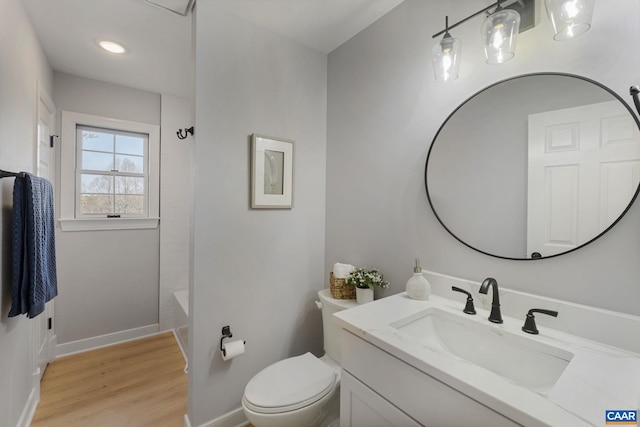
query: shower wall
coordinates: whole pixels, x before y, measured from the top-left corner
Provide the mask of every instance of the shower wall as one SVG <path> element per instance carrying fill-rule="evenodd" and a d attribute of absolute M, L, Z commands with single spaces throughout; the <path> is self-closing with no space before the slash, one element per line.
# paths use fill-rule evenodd
<path fill-rule="evenodd" d="M 189 284 L 189 251 L 190 237 L 189 232 L 192 200 L 191 181 L 191 152 L 195 137 L 189 136 L 183 140 L 177 139 L 176 130 L 192 126 L 191 117 L 191 103 L 188 99 L 162 94 L 161 103 L 161 150 L 160 217 L 160 252 L 159 331 L 168 330 L 174 328 L 173 295 L 175 289 L 187 289 Z"/>

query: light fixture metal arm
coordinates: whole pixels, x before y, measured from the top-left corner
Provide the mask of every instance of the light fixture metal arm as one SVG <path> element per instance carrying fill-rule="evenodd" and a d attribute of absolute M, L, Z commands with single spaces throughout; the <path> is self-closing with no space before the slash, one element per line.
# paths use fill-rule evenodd
<path fill-rule="evenodd" d="M 494 3 L 471 15 L 470 15 L 463 19 L 453 24 L 448 26 L 448 28 L 440 31 L 432 36 L 433 39 L 441 35 L 467 21 L 481 14 L 486 12 L 495 7 L 500 7 L 500 0 L 499 0 Z"/>

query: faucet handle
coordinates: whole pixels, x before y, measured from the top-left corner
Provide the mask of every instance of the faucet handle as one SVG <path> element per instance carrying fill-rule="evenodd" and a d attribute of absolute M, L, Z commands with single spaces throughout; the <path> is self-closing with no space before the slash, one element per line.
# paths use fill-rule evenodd
<path fill-rule="evenodd" d="M 464 313 L 472 315 L 475 315 L 476 313 L 471 293 L 455 286 L 452 286 L 452 290 L 454 291 L 463 293 L 467 295 L 467 298 L 465 307 L 463 310 Z"/>
<path fill-rule="evenodd" d="M 534 308 L 529 310 L 526 316 L 525 322 L 522 328 L 524 332 L 532 334 L 538 334 L 539 332 L 536 326 L 534 313 L 540 313 L 556 317 L 558 316 L 558 312 L 556 311 L 544 309 L 538 309 Z"/>

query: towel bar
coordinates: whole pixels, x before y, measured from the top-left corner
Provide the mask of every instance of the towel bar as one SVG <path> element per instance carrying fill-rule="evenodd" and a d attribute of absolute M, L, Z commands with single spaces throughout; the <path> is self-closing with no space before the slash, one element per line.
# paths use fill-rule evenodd
<path fill-rule="evenodd" d="M 1 170 L 0 171 L 0 180 L 1 178 L 10 177 L 22 177 L 24 176 L 24 172 L 21 172 L 17 173 Z"/>

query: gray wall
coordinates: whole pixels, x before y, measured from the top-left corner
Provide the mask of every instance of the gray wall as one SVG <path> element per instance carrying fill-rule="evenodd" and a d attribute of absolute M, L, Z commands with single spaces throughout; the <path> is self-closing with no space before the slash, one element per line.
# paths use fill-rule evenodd
<path fill-rule="evenodd" d="M 52 91 L 52 73 L 26 14 L 18 1 L 0 0 L 0 13 L 2 24 L 0 28 L 0 169 L 12 171 L 34 171 L 35 150 L 36 96 L 36 80 L 49 95 Z M 11 303 L 10 283 L 11 247 L 11 217 L 13 178 L 5 178 L 0 181 L 0 199 L 2 206 L 0 213 L 0 280 L 1 284 L 0 305 L 0 427 L 16 426 L 33 390 L 32 351 L 30 330 L 31 324 L 24 316 L 13 318 L 7 318 Z"/>
<path fill-rule="evenodd" d="M 195 212 L 191 299 L 189 394 L 189 412 L 192 425 L 199 425 L 238 408 L 245 385 L 259 370 L 280 359 L 310 351 L 321 355 L 321 316 L 313 301 L 328 280 L 324 265 L 326 94 L 326 56 L 216 9 L 215 2 L 200 2 L 197 7 L 196 74 Z M 295 140 L 294 208 L 290 210 L 249 210 L 249 137 L 252 132 Z M 246 339 L 248 352 L 234 360 L 223 362 L 218 349 L 221 327 L 230 325 L 235 338 Z"/>
<path fill-rule="evenodd" d="M 158 324 L 159 240 L 159 229 L 145 230 L 84 231 L 64 232 L 58 230 L 57 241 L 59 294 L 55 306 L 55 322 L 59 345 L 121 331 Z M 160 95 L 61 73 L 55 73 L 53 97 L 59 112 L 63 110 L 152 124 L 160 124 Z"/>
<path fill-rule="evenodd" d="M 443 16 L 478 10 L 477 2 L 408 0 L 329 55 L 328 86 L 327 201 L 325 271 L 336 261 L 379 267 L 393 285 L 384 294 L 402 292 L 411 273 L 412 258 L 420 257 L 424 268 L 473 280 L 494 276 L 502 286 L 638 315 L 640 261 L 640 205 L 636 202 L 625 217 L 607 234 L 591 245 L 561 257 L 537 261 L 509 261 L 492 258 L 469 249 L 454 239 L 442 228 L 428 206 L 423 177 L 428 148 L 438 128 L 450 112 L 470 95 L 496 81 L 519 74 L 543 71 L 566 72 L 585 76 L 605 84 L 629 101 L 628 87 L 639 82 L 640 57 L 634 54 L 640 35 L 640 4 L 634 0 L 615 0 L 597 5 L 591 30 L 575 40 L 554 42 L 549 20 L 544 16 L 539 25 L 519 36 L 516 59 L 502 65 L 486 66 L 478 31 L 480 18 L 458 27 L 451 33 L 463 40 L 464 49 L 459 80 L 447 85 L 435 85 L 430 61 L 431 35 L 442 28 Z"/>

